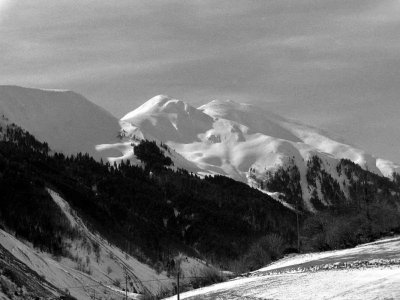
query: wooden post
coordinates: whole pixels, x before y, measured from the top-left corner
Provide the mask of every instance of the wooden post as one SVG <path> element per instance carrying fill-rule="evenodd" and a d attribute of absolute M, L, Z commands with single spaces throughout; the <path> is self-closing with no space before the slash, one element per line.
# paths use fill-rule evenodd
<path fill-rule="evenodd" d="M 297 230 L 297 248 L 299 254 L 300 252 L 300 236 L 299 221 L 299 216 L 298 207 L 296 210 L 296 214 Z"/>
<path fill-rule="evenodd" d="M 125 272 L 125 280 L 126 278 L 125 283 L 125 299 L 127 300 L 128 298 L 127 293 L 128 289 L 127 291 L 127 286 L 128 276 L 126 268 L 124 268 Z"/>
<path fill-rule="evenodd" d="M 295 209 L 296 215 L 296 220 L 297 238 L 297 248 L 299 254 L 300 252 L 300 236 L 299 219 L 299 201 L 297 196 L 296 199 L 296 205 Z M 293 198 L 294 195 L 294 188 L 290 186 L 290 190 Z"/>
<path fill-rule="evenodd" d="M 177 299 L 180 300 L 180 280 L 179 282 L 180 276 L 180 271 L 178 268 L 177 279 Z"/>
<path fill-rule="evenodd" d="M 299 206 L 298 199 L 296 196 L 296 219 L 297 235 L 297 248 L 299 254 L 300 252 L 300 236 L 299 219 Z"/>

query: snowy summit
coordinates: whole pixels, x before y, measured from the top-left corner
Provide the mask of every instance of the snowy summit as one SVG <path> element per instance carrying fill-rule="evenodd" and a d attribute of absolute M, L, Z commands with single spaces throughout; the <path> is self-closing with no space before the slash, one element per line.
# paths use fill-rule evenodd
<path fill-rule="evenodd" d="M 100 145 L 97 149 L 117 149 L 124 154 L 120 157 L 112 157 L 111 161 L 133 158 L 133 153 L 130 149 L 131 139 L 140 138 L 154 140 L 165 143 L 187 161 L 174 162 L 179 167 L 181 162 L 192 171 L 213 174 L 222 174 L 247 183 L 255 187 L 271 173 L 280 168 L 286 168 L 294 164 L 299 170 L 300 174 L 303 197 L 309 210 L 314 210 L 309 201 L 311 197 L 311 191 L 307 184 L 307 164 L 310 159 L 315 156 L 321 160 L 323 168 L 337 181 L 341 177 L 336 168 L 341 159 L 349 159 L 364 168 L 379 175 L 390 177 L 393 172 L 400 170 L 399 166 L 389 161 L 376 157 L 350 145 L 337 141 L 315 128 L 289 120 L 249 104 L 238 103 L 231 101 L 214 100 L 200 107 L 196 108 L 185 102 L 163 95 L 159 95 L 152 98 L 136 109 L 124 116 L 120 121 L 122 141 L 116 144 Z"/>

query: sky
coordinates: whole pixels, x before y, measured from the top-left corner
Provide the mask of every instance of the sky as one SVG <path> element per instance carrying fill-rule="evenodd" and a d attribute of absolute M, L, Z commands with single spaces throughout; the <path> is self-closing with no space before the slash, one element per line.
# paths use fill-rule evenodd
<path fill-rule="evenodd" d="M 96 1 L 92 0 L 0 0 L 0 83 L 32 87 L 68 89 L 76 91 L 106 109 L 119 118 L 155 95 L 166 94 L 197 106 L 215 99 L 228 99 L 239 102 L 253 103 L 275 113 L 321 128 L 378 156 L 400 162 L 400 1 L 388 0 L 202 0 L 195 1 L 141 0 Z"/>

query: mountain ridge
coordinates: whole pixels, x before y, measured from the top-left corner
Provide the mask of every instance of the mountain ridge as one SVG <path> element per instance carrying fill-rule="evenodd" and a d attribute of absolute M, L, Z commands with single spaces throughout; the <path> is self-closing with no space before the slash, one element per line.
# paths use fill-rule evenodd
<path fill-rule="evenodd" d="M 61 151 L 66 154 L 75 154 L 79 152 L 88 153 L 97 159 L 106 159 L 108 153 L 100 153 L 95 150 L 95 145 L 100 143 L 105 139 L 110 139 L 110 141 L 117 141 L 116 135 L 119 129 L 117 119 L 104 109 L 88 100 L 77 93 L 67 90 L 47 90 L 21 87 L 17 86 L 0 86 L 0 115 L 7 119 L 9 123 L 14 123 L 31 132 L 40 140 L 49 143 L 52 149 L 56 151 Z M 110 151 L 108 155 L 113 155 Z"/>
<path fill-rule="evenodd" d="M 228 100 L 214 100 L 197 108 L 167 95 L 159 95 L 152 98 L 136 109 L 125 115 L 120 121 L 122 140 L 129 149 L 131 141 L 135 138 L 156 140 L 167 145 L 182 157 L 196 166 L 200 173 L 221 174 L 247 183 L 251 186 L 259 188 L 271 194 L 279 191 L 266 189 L 270 175 L 281 168 L 290 169 L 292 165 L 298 168 L 300 179 L 302 197 L 308 210 L 314 211 L 315 207 L 311 202 L 315 190 L 324 206 L 329 203 L 321 193 L 319 185 L 311 187 L 307 181 L 308 165 L 315 155 L 321 162 L 322 168 L 346 195 L 345 178 L 336 171 L 341 159 L 349 159 L 363 168 L 380 176 L 391 177 L 393 172 L 399 172 L 400 166 L 388 160 L 375 157 L 358 148 L 332 138 L 323 131 L 296 121 L 289 120 L 250 104 L 236 102 Z M 125 151 L 121 159 L 129 159 L 134 157 L 133 151 Z M 113 148 L 112 143 L 98 148 Z M 120 161 L 119 157 L 112 157 L 111 161 Z M 193 166 L 190 171 L 199 172 Z M 182 167 L 178 161 L 176 167 Z"/>
<path fill-rule="evenodd" d="M 279 200 L 283 187 L 277 188 L 275 172 L 299 172 L 299 181 L 296 185 L 307 210 L 316 211 L 312 201 L 318 195 L 318 201 L 326 207 L 330 202 L 322 190 L 322 181 L 334 183 L 348 200 L 350 195 L 346 184 L 351 180 L 337 171 L 341 159 L 349 159 L 365 169 L 381 176 L 391 177 L 392 173 L 400 170 L 399 164 L 376 157 L 358 148 L 337 140 L 319 129 L 289 120 L 253 105 L 225 100 L 215 100 L 196 108 L 185 102 L 166 95 L 155 96 L 123 117 L 119 121 L 109 113 L 73 91 L 43 90 L 13 86 L 0 86 L 0 112 L 9 123 L 15 123 L 34 134 L 39 140 L 48 142 L 51 149 L 62 152 L 68 155 L 86 152 L 97 159 L 107 159 L 112 163 L 130 159 L 135 164 L 141 163 L 134 155 L 133 146 L 144 139 L 157 141 L 169 148 L 166 154 L 174 161 L 174 168 L 181 168 L 200 175 L 220 174 L 246 183 L 265 192 Z M 321 179 L 323 175 L 310 185 L 307 179 L 315 156 L 320 160 L 320 172 L 325 172 L 330 178 Z M 286 199 L 289 203 L 295 195 L 286 195 Z"/>
<path fill-rule="evenodd" d="M 140 298 L 145 293 L 164 295 L 163 287 L 173 290 L 172 280 L 167 278 L 173 256 L 181 251 L 197 259 L 188 258 L 186 270 L 195 277 L 202 273 L 192 273 L 192 267 L 203 268 L 202 258 L 229 270 L 244 272 L 263 266 L 291 251 L 296 251 L 296 222 L 303 251 L 334 249 L 353 246 L 399 230 L 400 186 L 400 174 L 391 179 L 368 171 L 349 159 L 338 158 L 301 141 L 307 140 L 332 150 L 353 150 L 350 146 L 336 142 L 315 129 L 272 115 L 266 120 L 252 117 L 252 106 L 225 101 L 215 101 L 199 110 L 171 97 L 162 96 L 154 98 L 151 103 L 120 122 L 122 128 L 117 143 L 98 145 L 99 150 L 120 150 L 124 157 L 113 157 L 110 162 L 98 161 L 81 153 L 70 156 L 53 151 L 46 141 L 38 142 L 32 134 L 0 117 L 0 189 L 5 201 L 1 201 L 0 244 L 16 258 L 15 262 L 4 264 L 10 269 L 20 262 L 39 274 L 52 273 L 51 268 L 42 268 L 34 262 L 43 258 L 35 248 L 47 251 L 48 262 L 62 274 L 64 267 L 75 269 L 61 276 L 52 274 L 48 279 L 60 289 L 56 294 L 62 294 L 66 286 L 63 278 L 70 277 L 68 287 L 75 286 L 75 281 L 83 291 L 75 296 L 91 298 L 91 290 L 85 290 L 84 282 L 96 280 L 100 293 L 106 288 L 122 295 L 121 283 L 125 270 L 116 264 L 130 260 L 133 278 L 138 265 L 148 264 L 146 276 L 155 279 L 139 278 L 128 290 Z M 162 132 L 174 142 L 147 141 Z M 6 279 L 22 289 L 21 280 L 13 280 L 12 272 Z M 24 246 L 18 238 L 27 239 L 34 246 Z M 47 284 L 44 279 L 33 278 L 32 283 Z M 151 125 L 147 128 L 160 131 L 144 131 L 141 122 Z M 220 175 L 220 173 L 241 179 L 242 183 Z M 189 289 L 199 285 L 187 279 Z M 167 156 L 173 160 L 175 166 L 160 162 L 168 161 Z M 269 249 L 275 244 L 279 248 L 276 252 Z M 264 116 L 263 112 L 256 110 L 255 115 Z M 75 274 L 84 276 L 84 280 L 78 280 Z M 15 247 L 23 251 L 12 253 Z M 183 138 L 192 142 L 184 145 Z M 46 116 L 46 123 L 53 119 Z"/>

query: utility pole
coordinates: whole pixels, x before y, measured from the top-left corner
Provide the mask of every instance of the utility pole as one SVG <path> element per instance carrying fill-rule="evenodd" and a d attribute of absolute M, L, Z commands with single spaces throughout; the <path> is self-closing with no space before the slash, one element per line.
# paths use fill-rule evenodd
<path fill-rule="evenodd" d="M 177 300 L 180 300 L 180 280 L 179 282 L 180 276 L 180 271 L 178 268 L 177 279 Z"/>
<path fill-rule="evenodd" d="M 300 237 L 299 220 L 299 213 L 298 200 L 296 196 L 296 217 L 297 233 L 297 248 L 299 254 L 300 252 Z"/>
<path fill-rule="evenodd" d="M 128 283 L 127 285 L 128 280 L 128 276 L 126 267 L 124 268 L 125 272 L 125 298 L 126 300 L 128 299 L 127 292 L 128 292 L 127 287 Z"/>
<path fill-rule="evenodd" d="M 174 258 L 174 269 L 176 270 L 177 278 L 177 299 L 180 300 L 180 278 L 181 264 L 183 257 L 181 253 L 180 252 L 178 256 Z"/>
<path fill-rule="evenodd" d="M 369 197 L 368 184 L 368 180 L 366 179 L 364 179 L 364 200 L 366 208 L 366 215 L 368 220 L 370 221 L 369 206 Z"/>
<path fill-rule="evenodd" d="M 299 197 L 295 195 L 295 191 L 293 186 L 290 185 L 289 187 L 291 192 L 291 197 L 295 197 L 296 203 L 295 211 L 296 215 L 296 220 L 297 238 L 297 249 L 299 254 L 300 252 L 300 234 L 299 217 Z"/>
<path fill-rule="evenodd" d="M 369 211 L 369 197 L 368 182 L 369 184 L 368 178 L 368 174 L 365 174 L 364 177 L 364 200 L 366 208 L 366 212 L 367 218 L 370 222 L 371 221 Z M 366 171 L 369 172 L 368 166 L 367 168 L 366 166 Z"/>

